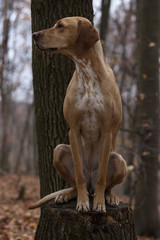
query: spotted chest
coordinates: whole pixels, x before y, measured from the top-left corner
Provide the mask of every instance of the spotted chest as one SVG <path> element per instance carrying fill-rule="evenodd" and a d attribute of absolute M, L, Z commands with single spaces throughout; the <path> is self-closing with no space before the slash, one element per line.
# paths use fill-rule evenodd
<path fill-rule="evenodd" d="M 102 94 L 98 79 L 98 77 L 89 61 L 87 62 L 84 60 L 77 60 L 76 63 L 76 67 L 78 83 L 77 89 L 76 104 L 77 109 L 79 109 L 82 113 L 82 119 L 81 126 L 82 134 L 85 133 L 85 137 L 93 139 L 93 140 L 97 138 L 99 133 L 98 132 L 98 113 L 104 109 L 104 98 Z"/>

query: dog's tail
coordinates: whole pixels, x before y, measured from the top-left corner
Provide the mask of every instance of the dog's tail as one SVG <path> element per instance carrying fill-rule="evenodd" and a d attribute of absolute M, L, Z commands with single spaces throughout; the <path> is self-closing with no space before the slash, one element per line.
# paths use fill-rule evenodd
<path fill-rule="evenodd" d="M 65 189 L 52 193 L 48 195 L 36 202 L 31 205 L 30 205 L 28 209 L 34 209 L 40 207 L 44 204 L 53 199 L 56 198 L 57 195 L 70 192 L 73 188 L 69 188 Z"/>

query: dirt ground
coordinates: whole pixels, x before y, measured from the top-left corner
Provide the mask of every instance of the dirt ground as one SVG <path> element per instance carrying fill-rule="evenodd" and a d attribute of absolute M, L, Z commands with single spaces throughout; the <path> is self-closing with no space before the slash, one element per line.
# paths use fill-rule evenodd
<path fill-rule="evenodd" d="M 31 210 L 33 211 L 27 209 L 30 204 L 39 199 L 39 181 L 38 177 L 31 176 L 4 175 L 6 176 L 0 176 L 0 240 L 33 240 L 37 225 L 40 214 L 40 209 Z M 152 238 L 138 237 L 138 240 L 155 240 Z M 123 196 L 124 202 L 127 202 L 127 197 Z"/>

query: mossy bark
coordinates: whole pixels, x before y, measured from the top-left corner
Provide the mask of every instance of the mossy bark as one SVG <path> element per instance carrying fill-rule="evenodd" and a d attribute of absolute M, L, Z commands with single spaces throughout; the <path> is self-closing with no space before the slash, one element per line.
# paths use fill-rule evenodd
<path fill-rule="evenodd" d="M 111 207 L 107 207 L 107 211 L 105 214 L 95 213 L 96 212 L 81 213 L 75 210 L 76 205 L 76 201 L 74 200 L 66 204 L 57 205 L 52 202 L 48 203 L 44 209 L 42 217 L 45 219 L 45 227 L 43 224 L 39 224 L 38 228 L 42 230 L 37 232 L 35 240 L 43 239 L 41 240 L 76 240 L 104 240 L 102 239 L 111 240 L 136 240 L 136 236 L 135 232 L 134 223 L 132 215 L 132 211 L 127 204 L 120 203 L 119 207 L 115 208 Z"/>

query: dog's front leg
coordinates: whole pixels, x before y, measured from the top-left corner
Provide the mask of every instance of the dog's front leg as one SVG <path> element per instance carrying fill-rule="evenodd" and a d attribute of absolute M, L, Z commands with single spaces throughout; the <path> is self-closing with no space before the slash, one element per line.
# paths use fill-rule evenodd
<path fill-rule="evenodd" d="M 82 149 L 82 145 L 81 141 L 80 134 L 77 129 L 73 128 L 75 129 L 71 129 L 69 135 L 71 148 L 72 152 L 72 156 L 74 164 L 75 176 L 77 192 L 78 197 L 77 200 L 77 205 L 76 209 L 79 211 L 86 212 L 90 210 L 89 203 L 88 192 L 86 187 L 86 183 L 83 170 L 83 166 Z"/>
<path fill-rule="evenodd" d="M 96 186 L 94 201 L 93 206 L 93 210 L 99 212 L 106 212 L 105 201 L 104 192 L 105 194 L 106 184 L 106 179 L 108 163 L 109 159 L 109 155 L 111 146 L 111 139 L 112 141 L 111 135 L 110 133 L 106 133 L 106 134 L 102 136 L 101 143 L 102 150 L 99 162 L 98 170 L 98 174 Z"/>

